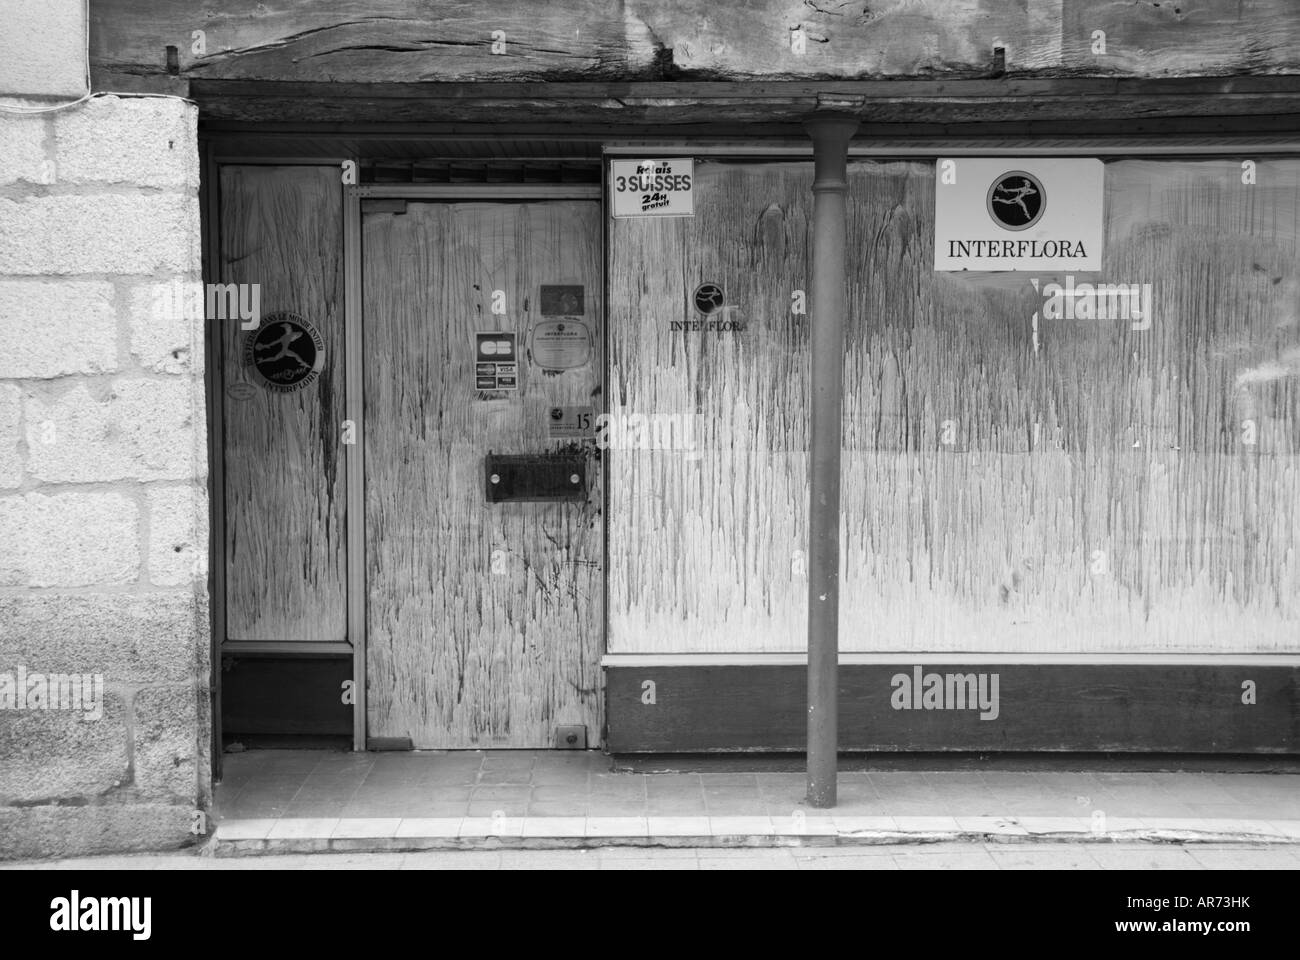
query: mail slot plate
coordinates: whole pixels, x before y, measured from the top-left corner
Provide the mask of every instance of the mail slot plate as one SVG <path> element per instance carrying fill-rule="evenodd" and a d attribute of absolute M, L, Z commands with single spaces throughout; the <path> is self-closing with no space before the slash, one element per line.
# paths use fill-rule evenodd
<path fill-rule="evenodd" d="M 586 474 L 586 457 L 569 454 L 511 455 L 489 454 L 485 458 L 485 483 L 486 499 L 489 503 L 532 501 L 584 501 L 587 495 Z"/>

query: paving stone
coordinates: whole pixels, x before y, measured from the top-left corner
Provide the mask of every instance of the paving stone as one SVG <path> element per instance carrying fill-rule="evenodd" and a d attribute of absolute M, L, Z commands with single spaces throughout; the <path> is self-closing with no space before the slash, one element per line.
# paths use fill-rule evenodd
<path fill-rule="evenodd" d="M 851 856 L 829 858 L 823 857 L 797 858 L 797 865 L 800 870 L 898 870 L 899 866 L 891 855 L 871 855 L 855 854 Z"/>
<path fill-rule="evenodd" d="M 1261 869 L 1276 869 L 1295 870 L 1300 869 L 1300 862 L 1294 850 L 1286 849 L 1261 848 L 1256 846 L 1246 846 L 1231 848 L 1213 848 L 1203 849 L 1198 846 L 1188 846 L 1186 850 L 1190 857 L 1203 868 L 1216 870 Z"/>
<path fill-rule="evenodd" d="M 968 850 L 937 851 L 933 850 L 896 852 L 893 857 L 899 868 L 904 870 L 929 869 L 975 869 L 980 870 L 999 869 L 999 864 L 985 849 L 977 848 Z"/>

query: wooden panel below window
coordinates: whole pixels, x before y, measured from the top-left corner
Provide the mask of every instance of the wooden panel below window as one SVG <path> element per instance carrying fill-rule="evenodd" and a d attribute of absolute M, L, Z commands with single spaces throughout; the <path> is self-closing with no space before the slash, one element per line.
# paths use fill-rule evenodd
<path fill-rule="evenodd" d="M 915 664 L 842 665 L 839 670 L 839 747 L 841 751 L 1016 751 L 1264 753 L 1300 753 L 1300 666 L 1145 664 L 936 664 L 919 657 Z M 704 666 L 611 666 L 606 668 L 608 748 L 611 753 L 739 751 L 801 752 L 806 746 L 806 667 L 802 665 L 712 665 Z M 920 691 L 912 689 L 919 667 Z M 981 692 L 989 708 L 980 708 Z"/>

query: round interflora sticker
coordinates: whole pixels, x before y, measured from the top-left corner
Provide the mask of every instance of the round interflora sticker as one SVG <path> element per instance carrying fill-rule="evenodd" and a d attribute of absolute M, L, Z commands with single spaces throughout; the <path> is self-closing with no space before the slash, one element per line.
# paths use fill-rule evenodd
<path fill-rule="evenodd" d="M 255 380 L 271 391 L 286 393 L 303 389 L 315 381 L 323 369 L 325 353 L 323 340 L 313 325 L 297 314 L 282 312 L 265 316 L 258 327 L 245 337 L 242 354 L 242 362 L 254 376 Z"/>
<path fill-rule="evenodd" d="M 725 303 L 725 296 L 721 285 L 713 282 L 707 282 L 699 285 L 695 290 L 692 297 L 694 307 L 701 315 L 710 316 L 721 310 Z"/>
<path fill-rule="evenodd" d="M 1004 229 L 1015 231 L 1028 229 L 1040 220 L 1046 208 L 1046 196 L 1041 180 L 1025 171 L 1013 170 L 1001 175 L 990 185 L 986 198 L 986 208 L 991 218 Z"/>

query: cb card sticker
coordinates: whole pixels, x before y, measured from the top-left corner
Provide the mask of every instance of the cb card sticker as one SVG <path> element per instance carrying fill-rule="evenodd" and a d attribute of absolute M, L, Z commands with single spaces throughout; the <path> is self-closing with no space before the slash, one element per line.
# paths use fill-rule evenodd
<path fill-rule="evenodd" d="M 514 332 L 493 331 L 475 332 L 475 390 L 480 391 L 518 391 L 518 362 L 516 336 Z"/>

